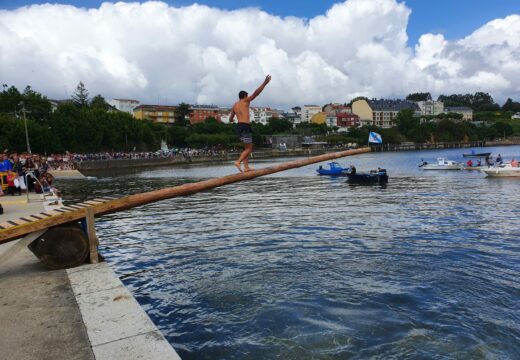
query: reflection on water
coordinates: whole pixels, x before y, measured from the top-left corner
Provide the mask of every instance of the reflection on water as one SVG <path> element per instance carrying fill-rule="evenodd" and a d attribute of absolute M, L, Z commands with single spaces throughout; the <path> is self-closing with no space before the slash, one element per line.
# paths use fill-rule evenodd
<path fill-rule="evenodd" d="M 344 165 L 353 164 L 360 170 L 385 166 L 391 179 L 387 187 L 347 186 L 342 178 L 333 179 L 315 176 L 315 165 L 216 189 L 184 198 L 171 199 L 102 218 L 97 225 L 104 255 L 183 359 L 246 359 L 443 358 L 520 358 L 520 268 L 519 241 L 520 181 L 512 179 L 490 179 L 477 172 L 423 172 L 416 167 L 421 157 L 427 159 L 444 156 L 460 161 L 461 149 L 442 152 L 368 154 L 339 161 Z M 69 200 L 79 200 L 101 194 L 129 194 L 231 173 L 232 166 L 227 164 L 213 167 L 167 168 L 91 180 L 62 182 L 61 187 Z M 506 158 L 520 154 L 520 146 L 496 149 Z M 257 163 L 258 168 L 270 163 Z"/>

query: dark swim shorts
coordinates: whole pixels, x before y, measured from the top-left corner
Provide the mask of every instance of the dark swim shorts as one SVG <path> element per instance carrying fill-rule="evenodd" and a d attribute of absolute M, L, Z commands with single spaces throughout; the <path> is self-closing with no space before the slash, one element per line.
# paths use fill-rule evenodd
<path fill-rule="evenodd" d="M 242 143 L 247 144 L 251 144 L 252 142 L 252 132 L 250 124 L 242 123 L 238 123 L 236 128 L 238 137 L 239 137 Z"/>

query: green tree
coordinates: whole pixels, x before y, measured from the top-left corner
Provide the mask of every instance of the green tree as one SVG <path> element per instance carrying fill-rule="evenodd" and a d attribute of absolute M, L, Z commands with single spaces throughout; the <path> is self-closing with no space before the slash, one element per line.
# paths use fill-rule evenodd
<path fill-rule="evenodd" d="M 23 103 L 27 111 L 27 117 L 35 120 L 39 122 L 46 122 L 49 118 L 52 111 L 52 107 L 50 101 L 46 97 L 39 93 L 35 91 L 28 85 L 24 90 L 22 95 Z"/>
<path fill-rule="evenodd" d="M 414 116 L 414 110 L 410 109 L 404 109 L 399 112 L 396 118 L 396 122 L 398 130 L 410 141 L 418 141 L 419 135 L 420 119 Z"/>
<path fill-rule="evenodd" d="M 271 134 L 275 134 L 284 133 L 292 131 L 293 127 L 293 124 L 288 120 L 284 118 L 277 118 L 271 117 L 268 121 L 267 126 L 268 130 Z"/>
<path fill-rule="evenodd" d="M 406 98 L 406 100 L 413 101 L 427 101 L 432 100 L 432 98 L 430 92 L 425 92 L 423 93 L 419 92 L 417 93 L 413 93 L 409 94 Z"/>
<path fill-rule="evenodd" d="M 513 129 L 511 125 L 503 122 L 497 122 L 492 125 L 492 126 L 497 132 L 499 136 L 503 136 L 503 137 L 512 135 L 513 133 Z"/>
<path fill-rule="evenodd" d="M 110 109 L 110 105 L 105 101 L 105 98 L 98 94 L 99 95 L 94 96 L 90 102 L 90 107 L 94 109 L 98 109 L 106 111 Z"/>
<path fill-rule="evenodd" d="M 473 110 L 478 111 L 496 111 L 500 110 L 500 106 L 497 104 L 495 102 L 491 95 L 488 93 L 480 92 L 476 92 L 473 96 L 471 106 Z"/>
<path fill-rule="evenodd" d="M 520 102 L 516 102 L 514 101 L 510 98 L 508 98 L 502 107 L 502 110 L 505 111 L 511 112 L 513 113 L 520 112 Z"/>
<path fill-rule="evenodd" d="M 175 123 L 180 126 L 185 126 L 189 124 L 189 116 L 191 112 L 191 108 L 189 104 L 182 102 L 176 107 L 175 112 Z"/>
<path fill-rule="evenodd" d="M 77 106 L 81 108 L 84 108 L 89 106 L 89 94 L 85 86 L 81 81 L 76 88 L 72 96 L 72 102 Z"/>
<path fill-rule="evenodd" d="M 370 100 L 366 97 L 364 96 L 358 96 L 354 98 L 349 102 L 349 104 L 347 105 L 351 106 L 353 102 L 357 101 L 358 100 L 363 100 L 367 101 Z"/>
<path fill-rule="evenodd" d="M 2 92 L 0 94 L 0 112 L 5 113 L 9 113 L 13 114 L 19 110 L 19 104 L 24 100 L 23 95 L 19 92 L 17 88 L 13 86 L 9 87 L 4 83 Z"/>

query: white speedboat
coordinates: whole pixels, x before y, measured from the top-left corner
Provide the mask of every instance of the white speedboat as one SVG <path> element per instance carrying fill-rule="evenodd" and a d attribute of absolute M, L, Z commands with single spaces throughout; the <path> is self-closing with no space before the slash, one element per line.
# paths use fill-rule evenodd
<path fill-rule="evenodd" d="M 505 164 L 499 165 L 495 167 L 486 168 L 481 170 L 483 172 L 488 176 L 493 177 L 520 177 L 520 167 L 514 166 L 512 166 L 510 162 Z"/>
<path fill-rule="evenodd" d="M 443 158 L 437 158 L 437 163 L 435 164 L 425 164 L 420 167 L 425 170 L 460 170 L 462 169 L 462 165 L 460 163 L 450 160 Z"/>

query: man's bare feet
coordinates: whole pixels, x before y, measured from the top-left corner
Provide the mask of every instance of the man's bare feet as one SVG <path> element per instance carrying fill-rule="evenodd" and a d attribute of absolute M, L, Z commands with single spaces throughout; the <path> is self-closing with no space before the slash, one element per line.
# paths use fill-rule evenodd
<path fill-rule="evenodd" d="M 241 173 L 242 172 L 244 171 L 242 170 L 240 162 L 236 161 L 234 164 L 238 169 Z"/>
<path fill-rule="evenodd" d="M 255 170 L 256 169 L 254 169 L 250 167 L 245 167 L 244 170 L 244 172 L 247 172 Z"/>

